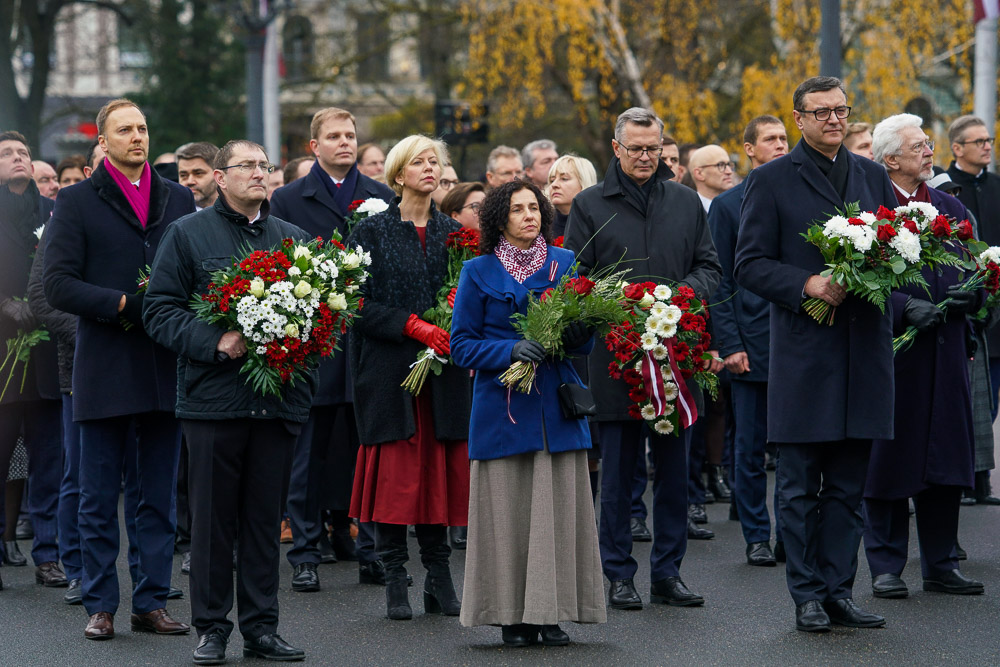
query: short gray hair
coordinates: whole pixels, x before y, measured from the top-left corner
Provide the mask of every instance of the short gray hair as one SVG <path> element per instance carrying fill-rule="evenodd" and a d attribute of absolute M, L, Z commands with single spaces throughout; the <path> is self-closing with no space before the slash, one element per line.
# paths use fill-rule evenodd
<path fill-rule="evenodd" d="M 617 142 L 622 143 L 624 136 L 625 124 L 630 123 L 644 127 L 650 127 L 655 123 L 658 127 L 662 138 L 664 126 L 663 122 L 652 110 L 640 107 L 633 107 L 628 109 L 619 115 L 616 121 L 614 132 L 614 137 Z"/>
<path fill-rule="evenodd" d="M 514 148 L 505 145 L 501 145 L 494 148 L 489 154 L 487 161 L 487 167 L 486 171 L 489 173 L 495 173 L 496 166 L 498 158 L 514 158 L 521 159 L 521 153 Z"/>
<path fill-rule="evenodd" d="M 558 152 L 556 143 L 548 139 L 540 139 L 531 142 L 524 146 L 521 154 L 522 166 L 525 168 L 531 168 L 535 160 L 535 151 L 544 150 L 552 150 Z"/>
<path fill-rule="evenodd" d="M 904 113 L 887 117 L 876 125 L 872 133 L 872 148 L 874 161 L 884 166 L 886 157 L 900 155 L 903 147 L 903 139 L 900 132 L 909 127 L 922 128 L 922 118 L 913 114 Z"/>
<path fill-rule="evenodd" d="M 982 126 L 985 127 L 986 125 L 984 121 L 976 116 L 971 114 L 961 116 L 953 121 L 948 130 L 949 143 L 954 144 L 964 139 L 964 134 L 969 128 Z"/>

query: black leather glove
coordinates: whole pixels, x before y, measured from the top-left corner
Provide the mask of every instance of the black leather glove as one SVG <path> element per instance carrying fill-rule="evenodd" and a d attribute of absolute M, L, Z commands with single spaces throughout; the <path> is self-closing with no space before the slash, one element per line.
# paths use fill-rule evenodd
<path fill-rule="evenodd" d="M 535 341 L 527 340 L 520 340 L 514 346 L 511 352 L 511 360 L 515 362 L 520 361 L 528 363 L 536 363 L 542 361 L 545 356 L 545 349 L 541 344 Z"/>
<path fill-rule="evenodd" d="M 142 317 L 142 311 L 145 293 L 141 294 L 127 294 L 125 305 L 120 314 L 123 319 L 132 325 L 143 328 Z"/>
<path fill-rule="evenodd" d="M 31 310 L 28 302 L 10 298 L 0 303 L 0 312 L 15 324 L 17 328 L 29 332 L 35 330 L 38 326 L 38 322 Z"/>
<path fill-rule="evenodd" d="M 955 285 L 947 290 L 946 296 L 951 300 L 947 305 L 948 311 L 960 314 L 966 314 L 971 313 L 977 310 L 977 295 L 974 291 L 963 290 Z"/>
<path fill-rule="evenodd" d="M 583 321 L 574 321 L 569 324 L 563 332 L 562 337 L 562 341 L 564 349 L 569 350 L 574 350 L 586 344 L 594 334 L 594 328 L 587 326 Z"/>
<path fill-rule="evenodd" d="M 928 330 L 937 326 L 944 320 L 944 312 L 931 302 L 922 299 L 918 299 L 911 296 L 906 302 L 903 309 L 903 318 L 904 322 L 915 327 L 920 332 Z"/>

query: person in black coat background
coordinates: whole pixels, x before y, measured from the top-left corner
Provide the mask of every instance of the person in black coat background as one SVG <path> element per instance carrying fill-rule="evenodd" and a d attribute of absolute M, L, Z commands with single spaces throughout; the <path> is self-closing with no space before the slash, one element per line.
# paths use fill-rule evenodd
<path fill-rule="evenodd" d="M 36 565 L 36 581 L 48 586 L 66 586 L 66 578 L 58 566 L 57 521 L 61 451 L 58 374 L 55 342 L 40 343 L 32 350 L 27 370 L 20 363 L 2 373 L 0 388 L 11 378 L 0 404 L 0 480 L 6 481 L 10 461 L 18 436 L 23 433 L 28 459 L 29 510 L 34 530 L 32 557 Z M 16 131 L 0 132 L 0 340 L 14 339 L 20 330 L 27 333 L 40 327 L 26 300 L 28 279 L 41 228 L 49 219 L 54 203 L 40 194 L 32 176 L 31 156 L 25 138 Z M 0 491 L 0 536 L 5 532 L 5 495 Z M 22 391 L 20 384 L 22 377 L 26 377 Z M 0 553 L 10 556 L 3 547 Z"/>
<path fill-rule="evenodd" d="M 346 353 L 350 337 L 349 333 L 339 341 L 344 352 L 320 363 L 320 385 L 313 399 L 313 409 L 298 441 L 293 459 L 287 510 L 291 524 L 293 545 L 286 555 L 293 568 L 292 590 L 302 592 L 318 591 L 320 587 L 317 566 L 321 559 L 319 541 L 326 538 L 322 510 L 331 510 L 333 560 L 359 560 L 359 578 L 362 583 L 384 583 L 383 569 L 374 551 L 374 533 L 371 525 L 359 526 L 357 552 L 350 536 L 348 510 L 358 443 L 353 407 L 353 392 Z M 395 195 L 390 188 L 360 173 L 356 165 L 357 141 L 355 118 L 347 111 L 331 107 L 317 111 L 312 120 L 310 146 L 317 158 L 308 174 L 275 191 L 270 199 L 272 214 L 296 225 L 315 237 L 330 238 L 334 229 L 345 239 L 348 235 L 347 220 L 351 203 L 356 200 L 379 199 L 388 203 Z"/>
<path fill-rule="evenodd" d="M 796 609 L 796 628 L 805 631 L 829 631 L 831 622 L 854 627 L 877 627 L 885 624 L 883 617 L 860 610 L 853 601 L 852 592 L 862 528 L 859 509 L 873 438 L 892 438 L 894 398 L 891 314 L 847 293 L 843 287 L 819 275 L 825 267 L 820 251 L 800 236 L 814 223 L 857 201 L 864 212 L 897 205 L 886 171 L 869 160 L 851 154 L 842 144 L 849 109 L 841 80 L 831 77 L 812 77 L 798 86 L 793 98 L 794 118 L 804 137 L 789 154 L 753 170 L 747 179 L 735 259 L 736 283 L 770 301 L 770 354 L 767 403 L 768 440 L 778 444 L 780 461 L 777 473 L 782 533 L 787 558 L 786 578 Z M 814 321 L 801 306 L 806 297 L 817 297 L 838 309 L 831 326 Z"/>
<path fill-rule="evenodd" d="M 175 526 L 173 503 L 181 433 L 173 412 L 176 395 L 176 355 L 147 336 L 141 318 L 143 294 L 137 292 L 138 274 L 152 263 L 159 242 L 171 221 L 194 211 L 194 200 L 189 189 L 158 177 L 147 162 L 149 136 L 144 115 L 134 103 L 123 99 L 108 102 L 97 115 L 99 139 L 107 157 L 87 180 L 62 190 L 46 233 L 48 239 L 43 277 L 45 293 L 51 307 L 79 316 L 73 380 L 73 415 L 81 431 L 80 502 L 79 524 L 83 556 L 83 603 L 91 617 L 84 635 L 90 639 L 109 639 L 114 636 L 113 617 L 120 603 L 116 563 L 119 550 L 117 515 L 119 490 L 128 457 L 136 457 L 138 475 L 126 478 L 138 500 L 136 519 L 141 573 L 132 594 L 132 629 L 172 634 L 189 632 L 188 625 L 174 621 L 164 610 L 170 583 Z"/>

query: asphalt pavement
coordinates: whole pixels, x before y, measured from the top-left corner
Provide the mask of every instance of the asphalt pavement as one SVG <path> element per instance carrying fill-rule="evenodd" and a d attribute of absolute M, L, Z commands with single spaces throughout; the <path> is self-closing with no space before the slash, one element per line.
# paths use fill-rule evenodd
<path fill-rule="evenodd" d="M 728 504 L 707 506 L 715 540 L 690 542 L 682 569 L 683 581 L 706 598 L 705 607 L 677 608 L 649 604 L 649 544 L 636 544 L 634 550 L 640 565 L 635 584 L 647 605 L 640 611 L 609 611 L 606 625 L 563 624 L 573 643 L 566 647 L 504 648 L 498 627 L 462 628 L 456 618 L 424 614 L 420 592 L 424 577 L 415 540 L 411 538 L 409 570 L 416 580 L 409 597 L 416 616 L 410 621 L 385 620 L 384 588 L 358 584 L 356 563 L 343 562 L 319 567 L 322 590 L 316 593 L 295 593 L 290 590 L 291 567 L 282 560 L 280 594 L 281 636 L 306 651 L 308 664 L 357 666 L 406 665 L 837 665 L 1000 665 L 1000 507 L 972 506 L 961 510 L 960 542 L 970 556 L 960 567 L 965 574 L 985 583 L 986 595 L 968 597 L 922 592 L 915 531 L 911 520 L 910 561 L 902 576 L 912 592 L 907 600 L 873 599 L 870 578 L 863 551 L 854 592 L 858 605 L 886 616 L 887 627 L 873 630 L 837 628 L 826 634 L 804 634 L 794 629 L 794 609 L 785 584 L 784 567 L 756 568 L 745 564 L 744 543 L 737 522 L 727 520 Z M 0 667 L 37 665 L 108 666 L 189 664 L 196 636 L 157 636 L 129 631 L 129 596 L 126 587 L 116 619 L 117 637 L 111 641 L 95 642 L 82 638 L 87 617 L 82 607 L 62 604 L 63 589 L 47 589 L 34 583 L 34 567 L 0 569 L 5 587 L 0 593 Z M 234 631 L 229 648 L 229 664 L 262 663 L 242 657 L 242 638 Z M 186 599 L 168 602 L 168 610 L 178 620 L 189 621 L 191 609 Z M 464 551 L 455 551 L 451 563 L 460 596 L 464 567 Z M 180 573 L 180 557 L 175 559 L 174 584 L 187 592 L 188 578 Z M 129 581 L 124 555 L 119 558 L 119 580 Z"/>

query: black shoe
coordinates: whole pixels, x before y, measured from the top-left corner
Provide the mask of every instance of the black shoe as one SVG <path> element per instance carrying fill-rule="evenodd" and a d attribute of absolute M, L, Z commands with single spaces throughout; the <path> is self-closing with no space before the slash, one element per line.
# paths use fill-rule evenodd
<path fill-rule="evenodd" d="M 690 591 L 679 577 L 669 577 L 659 581 L 651 582 L 650 597 L 651 603 L 668 604 L 672 606 L 699 606 L 704 604 L 704 597 Z"/>
<path fill-rule="evenodd" d="M 317 570 L 317 564 L 306 562 L 295 566 L 291 585 L 292 590 L 296 592 L 315 592 L 320 590 L 320 585 Z"/>
<path fill-rule="evenodd" d="M 959 543 L 956 542 L 955 551 L 957 560 L 961 561 L 968 560 L 968 556 L 966 551 L 961 547 Z"/>
<path fill-rule="evenodd" d="M 704 524 L 708 523 L 707 513 L 704 504 L 689 504 L 688 509 L 688 516 L 695 524 Z"/>
<path fill-rule="evenodd" d="M 726 480 L 725 468 L 720 465 L 708 465 L 708 489 L 720 502 L 730 502 L 731 498 L 731 492 Z"/>
<path fill-rule="evenodd" d="M 254 639 L 245 639 L 243 651 L 244 657 L 257 657 L 269 660 L 280 661 L 302 661 L 305 657 L 305 653 L 302 649 L 294 648 L 282 639 L 277 633 L 263 635 Z"/>
<path fill-rule="evenodd" d="M 22 519 L 17 522 L 15 532 L 15 540 L 29 540 L 34 538 L 34 534 L 33 527 L 29 519 Z"/>
<path fill-rule="evenodd" d="M 652 536 L 643 518 L 639 517 L 632 517 L 630 523 L 630 528 L 633 542 L 652 542 Z"/>
<path fill-rule="evenodd" d="M 81 579 L 78 578 L 69 580 L 68 587 L 63 599 L 64 603 L 68 605 L 77 605 L 82 604 L 82 590 Z"/>
<path fill-rule="evenodd" d="M 425 613 L 430 614 L 443 614 L 449 616 L 458 616 L 461 611 L 461 604 L 457 596 L 447 563 L 445 562 L 443 568 L 439 563 L 429 572 L 425 580 L 423 598 Z"/>
<path fill-rule="evenodd" d="M 783 541 L 775 541 L 774 554 L 776 562 L 785 563 L 786 561 L 786 554 L 784 546 Z"/>
<path fill-rule="evenodd" d="M 927 591 L 938 592 L 960 595 L 979 595 L 984 593 L 984 583 L 965 577 L 957 568 L 933 578 L 925 578 L 923 581 L 923 590 Z"/>
<path fill-rule="evenodd" d="M 976 503 L 976 499 L 972 494 L 967 491 L 963 491 L 963 494 L 960 500 L 960 505 L 965 506 L 974 506 Z"/>
<path fill-rule="evenodd" d="M 748 564 L 755 566 L 774 567 L 776 562 L 774 554 L 768 541 L 748 544 L 746 548 L 746 555 Z"/>
<path fill-rule="evenodd" d="M 351 538 L 349 527 L 335 529 L 330 540 L 336 559 L 341 561 L 354 562 L 359 560 L 356 551 L 355 541 Z"/>
<path fill-rule="evenodd" d="M 715 538 L 715 534 L 712 530 L 698 526 L 689 518 L 687 524 L 687 534 L 689 539 L 700 540 L 707 540 Z"/>
<path fill-rule="evenodd" d="M 569 644 L 569 635 L 561 629 L 558 625 L 542 625 L 540 629 L 541 640 L 544 646 L 564 646 Z"/>
<path fill-rule="evenodd" d="M 882 616 L 865 611 L 858 607 L 851 597 L 827 602 L 823 604 L 823 608 L 826 612 L 831 623 L 847 627 L 862 628 L 875 628 L 885 626 L 885 620 Z"/>
<path fill-rule="evenodd" d="M 890 573 L 884 573 L 874 577 L 872 584 L 873 597 L 892 599 L 899 599 L 908 597 L 908 589 L 905 583 L 898 575 Z"/>
<path fill-rule="evenodd" d="M 27 559 L 20 550 L 16 540 L 4 541 L 5 552 L 3 560 L 4 565 L 19 567 L 23 566 L 27 566 Z"/>
<path fill-rule="evenodd" d="M 190 575 L 191 561 L 191 552 L 189 551 L 183 554 L 182 558 L 181 573 L 186 575 Z"/>
<path fill-rule="evenodd" d="M 990 495 L 985 495 L 981 496 L 976 496 L 975 499 L 976 504 L 983 505 L 988 505 L 993 506 L 1000 505 L 1000 498 Z"/>
<path fill-rule="evenodd" d="M 642 601 L 634 585 L 633 579 L 629 578 L 624 580 L 612 581 L 609 593 L 609 599 L 608 606 L 614 609 L 625 610 L 635 610 L 642 609 L 643 605 Z"/>
<path fill-rule="evenodd" d="M 329 564 L 336 563 L 338 559 L 325 528 L 321 533 L 317 544 L 320 556 L 320 563 L 325 564 Z"/>
<path fill-rule="evenodd" d="M 381 560 L 376 560 L 371 562 L 359 564 L 359 583 L 385 586 L 385 575 L 384 566 Z"/>
<path fill-rule="evenodd" d="M 796 629 L 805 632 L 828 632 L 831 628 L 829 615 L 824 611 L 823 606 L 818 600 L 811 600 L 796 606 Z"/>
<path fill-rule="evenodd" d="M 517 624 L 515 625 L 506 625 L 502 626 L 502 641 L 507 646 L 518 648 L 528 646 L 537 642 L 539 633 L 539 626 L 526 624 Z"/>
<path fill-rule="evenodd" d="M 221 630 L 213 630 L 200 637 L 198 646 L 193 653 L 192 660 L 194 664 L 203 665 L 217 665 L 226 663 L 226 649 L 228 640 Z"/>
<path fill-rule="evenodd" d="M 973 492 L 976 504 L 996 506 L 1000 504 L 1000 498 L 994 497 L 992 494 L 989 471 L 981 471 L 975 473 L 975 484 Z"/>
<path fill-rule="evenodd" d="M 464 550 L 467 548 L 467 540 L 468 530 L 467 526 L 455 526 L 448 529 L 452 547 L 455 549 Z"/>
<path fill-rule="evenodd" d="M 391 620 L 410 620 L 412 617 L 412 609 L 409 603 L 407 586 L 405 579 L 397 577 L 395 580 L 387 580 L 385 588 L 387 609 L 386 617 Z"/>
<path fill-rule="evenodd" d="M 183 591 L 180 588 L 170 587 L 167 594 L 166 599 L 170 600 L 177 599 L 182 599 L 184 595 Z"/>
<path fill-rule="evenodd" d="M 705 495 L 704 504 L 714 504 L 716 500 L 714 493 L 711 490 L 707 489 L 705 491 Z"/>

